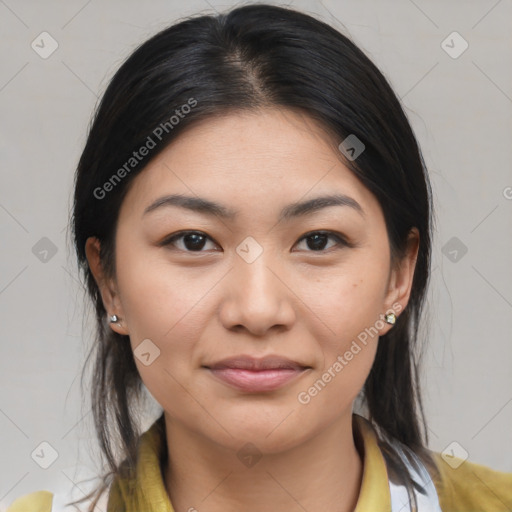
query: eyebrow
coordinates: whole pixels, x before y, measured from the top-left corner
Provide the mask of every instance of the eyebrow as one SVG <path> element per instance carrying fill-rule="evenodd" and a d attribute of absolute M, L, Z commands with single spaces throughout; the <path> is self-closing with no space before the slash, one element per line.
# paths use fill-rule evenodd
<path fill-rule="evenodd" d="M 203 198 L 183 195 L 181 194 L 173 194 L 161 197 L 156 200 L 145 209 L 142 216 L 163 207 L 176 206 L 211 216 L 218 216 L 224 219 L 233 220 L 237 215 L 237 211 L 226 207 L 216 202 Z M 365 213 L 362 207 L 355 199 L 343 194 L 335 194 L 333 195 L 320 196 L 309 200 L 292 203 L 283 208 L 279 217 L 279 221 L 287 220 L 308 214 L 314 213 L 325 208 L 335 206 L 346 206 L 352 208 L 364 217 Z"/>

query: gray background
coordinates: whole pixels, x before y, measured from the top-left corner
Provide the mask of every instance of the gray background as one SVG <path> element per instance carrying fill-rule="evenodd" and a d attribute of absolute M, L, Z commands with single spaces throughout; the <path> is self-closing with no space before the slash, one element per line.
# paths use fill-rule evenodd
<path fill-rule="evenodd" d="M 0 233 L 3 239 L 0 263 L 0 386 L 0 512 L 19 495 L 39 489 L 78 497 L 89 487 L 79 481 L 98 474 L 89 402 L 81 405 L 79 375 L 90 340 L 92 317 L 83 315 L 83 299 L 72 249 L 66 238 L 74 169 L 83 146 L 91 113 L 108 80 L 125 57 L 141 42 L 176 19 L 198 12 L 212 13 L 235 4 L 196 0 L 185 5 L 175 1 L 28 1 L 0 0 L 1 60 L 0 77 L 1 139 Z M 430 331 L 423 376 L 431 450 L 466 450 L 470 460 L 504 471 L 512 471 L 512 274 L 512 143 L 511 1 L 329 0 L 296 2 L 290 5 L 317 15 L 353 38 L 381 69 L 403 101 L 423 151 L 431 176 L 437 212 L 429 303 Z M 45 30 L 58 44 L 58 49 L 45 60 L 30 46 L 34 40 L 40 53 L 52 47 Z M 52 450 L 38 445 L 45 440 L 58 452 L 58 459 L 46 470 L 34 461 L 49 462 Z M 460 56 L 464 43 L 455 31 L 470 45 Z"/>

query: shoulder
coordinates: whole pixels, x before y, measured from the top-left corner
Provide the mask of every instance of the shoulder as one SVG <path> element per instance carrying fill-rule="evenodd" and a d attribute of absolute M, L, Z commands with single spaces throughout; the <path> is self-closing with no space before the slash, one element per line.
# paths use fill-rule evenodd
<path fill-rule="evenodd" d="M 52 510 L 53 495 L 50 491 L 40 490 L 25 495 L 18 498 L 7 508 L 6 512 L 51 512 Z"/>
<path fill-rule="evenodd" d="M 495 512 L 512 510 L 512 473 L 496 471 L 486 466 L 453 457 L 448 463 L 439 452 L 431 452 L 440 474 L 433 478 L 439 497 L 442 512 L 460 512 L 464 511 Z"/>

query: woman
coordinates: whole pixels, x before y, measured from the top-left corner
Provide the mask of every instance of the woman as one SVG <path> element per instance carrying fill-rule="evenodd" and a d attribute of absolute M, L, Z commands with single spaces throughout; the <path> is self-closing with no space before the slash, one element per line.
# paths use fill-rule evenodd
<path fill-rule="evenodd" d="M 76 175 L 73 226 L 77 254 L 98 319 L 92 398 L 97 433 L 110 470 L 94 497 L 108 491 L 107 511 L 224 511 L 228 510 L 387 511 L 393 510 L 494 511 L 512 508 L 512 475 L 429 451 L 418 379 L 417 336 L 428 281 L 431 246 L 431 190 L 421 153 L 401 105 L 381 73 L 353 43 L 331 27 L 295 10 L 265 5 L 236 8 L 225 15 L 193 17 L 159 33 L 136 50 L 115 74 L 98 108 Z M 160 418 L 141 436 L 137 416 L 145 387 L 163 409 Z M 42 491 L 19 499 L 8 511 L 31 509 L 51 510 L 51 493 Z"/>

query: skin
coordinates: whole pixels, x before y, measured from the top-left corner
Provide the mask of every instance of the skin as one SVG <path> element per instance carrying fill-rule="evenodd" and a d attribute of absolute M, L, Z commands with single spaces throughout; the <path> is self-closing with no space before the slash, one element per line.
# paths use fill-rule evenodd
<path fill-rule="evenodd" d="M 340 156 L 320 126 L 311 119 L 290 110 L 266 109 L 211 118 L 187 129 L 135 178 L 120 210 L 116 239 L 116 276 L 108 279 L 101 270 L 98 239 L 89 238 L 86 247 L 89 264 L 100 288 L 106 312 L 120 316 L 120 323 L 110 325 L 117 333 L 129 335 L 133 350 L 147 338 L 159 348 L 161 354 L 148 367 L 135 358 L 143 382 L 164 410 L 170 462 L 164 469 L 164 481 L 175 510 L 222 511 L 300 510 L 341 512 L 355 509 L 363 471 L 362 456 L 355 447 L 351 408 L 371 369 L 378 343 L 377 335 L 306 405 L 297 400 L 298 393 L 308 390 L 365 329 L 378 324 L 380 336 L 393 327 L 381 321 L 386 311 L 404 309 L 409 298 L 418 247 L 417 230 L 412 232 L 404 260 L 392 265 L 384 216 L 376 198 L 340 160 Z M 245 393 L 216 380 L 203 366 L 240 353 L 260 357 L 268 354 L 281 355 L 312 367 L 278 390 L 256 394 Z M 223 219 L 175 206 L 161 207 L 143 216 L 144 209 L 156 199 L 173 192 L 210 199 L 239 212 L 235 219 Z M 350 196 L 364 209 L 364 215 L 347 206 L 334 206 L 278 223 L 278 214 L 287 204 L 334 192 Z M 250 264 L 235 251 L 248 235 L 254 238 L 264 251 Z M 196 230 L 208 235 L 202 247 L 182 237 L 163 247 L 158 243 L 181 230 Z M 236 455 L 246 443 L 253 443 L 263 457 L 249 468 Z M 325 229 L 343 236 L 352 246 L 345 245 L 330 236 L 317 246 L 304 234 Z"/>

